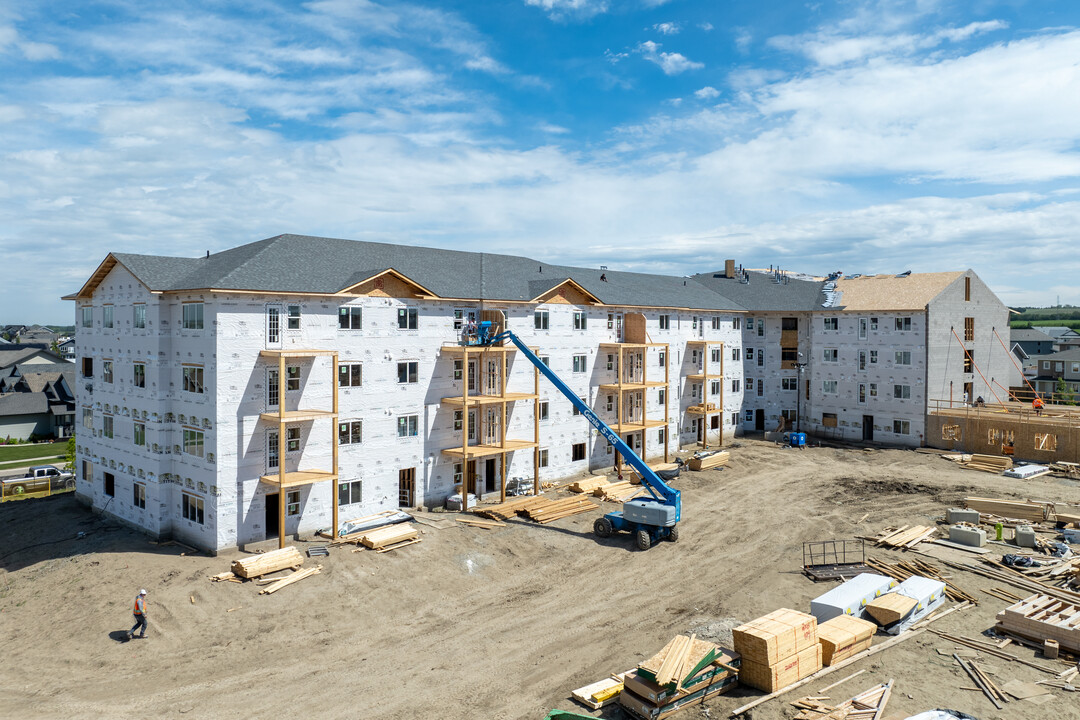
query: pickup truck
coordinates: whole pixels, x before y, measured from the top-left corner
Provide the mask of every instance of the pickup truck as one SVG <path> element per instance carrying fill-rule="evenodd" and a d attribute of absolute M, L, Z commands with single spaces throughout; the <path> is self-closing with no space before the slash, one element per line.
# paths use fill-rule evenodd
<path fill-rule="evenodd" d="M 2 497 L 7 498 L 11 496 L 50 491 L 54 492 L 59 491 L 74 489 L 75 485 L 74 475 L 51 465 L 31 466 L 24 477 L 7 478 L 2 481 Z"/>

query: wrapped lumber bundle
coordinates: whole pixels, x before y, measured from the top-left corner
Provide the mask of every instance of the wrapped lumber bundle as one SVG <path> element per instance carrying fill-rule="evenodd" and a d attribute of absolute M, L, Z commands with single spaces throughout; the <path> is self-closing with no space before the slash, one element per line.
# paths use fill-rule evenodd
<path fill-rule="evenodd" d="M 418 531 L 410 524 L 397 524 L 370 531 L 360 537 L 360 541 L 366 548 L 379 549 L 418 538 Z"/>
<path fill-rule="evenodd" d="M 743 683 L 769 693 L 775 692 L 820 670 L 822 666 L 822 648 L 818 641 L 817 621 L 814 616 L 788 609 L 781 609 L 732 630 L 735 649 L 741 656 L 742 660 L 740 676 Z"/>
<path fill-rule="evenodd" d="M 568 485 L 567 489 L 575 493 L 592 493 L 598 488 L 602 487 L 608 484 L 608 479 L 604 476 L 593 476 L 593 477 L 582 479 Z"/>
<path fill-rule="evenodd" d="M 818 638 L 822 651 L 822 665 L 827 666 L 841 662 L 870 647 L 877 628 L 874 623 L 848 615 L 840 615 L 817 626 Z"/>
<path fill-rule="evenodd" d="M 1053 510 L 1052 506 L 1048 503 L 972 497 L 967 497 L 964 502 L 966 508 L 976 510 L 983 514 L 993 515 L 1006 518 L 1024 520 L 1031 522 L 1041 522 L 1049 517 Z"/>
<path fill-rule="evenodd" d="M 730 453 L 726 451 L 720 451 L 714 453 L 702 456 L 695 455 L 689 462 L 689 469 L 695 471 L 700 471 L 726 465 L 730 458 Z"/>
<path fill-rule="evenodd" d="M 293 545 L 285 548 L 254 556 L 234 561 L 231 568 L 233 574 L 242 578 L 254 578 L 288 568 L 301 566 L 304 562 L 304 557 Z"/>
<path fill-rule="evenodd" d="M 692 636 L 678 635 L 658 653 L 623 676 L 623 689 L 619 696 L 619 704 L 629 715 L 646 720 L 662 720 L 687 707 L 699 704 L 736 686 L 741 659 L 738 654 Z"/>

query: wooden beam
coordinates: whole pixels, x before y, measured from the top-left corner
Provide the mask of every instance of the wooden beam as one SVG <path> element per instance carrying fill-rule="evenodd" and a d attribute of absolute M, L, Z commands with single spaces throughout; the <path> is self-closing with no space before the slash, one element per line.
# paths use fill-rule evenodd
<path fill-rule="evenodd" d="M 540 381 L 540 372 L 538 368 L 534 366 L 534 392 L 535 396 L 534 405 L 534 441 L 536 445 L 534 449 L 534 476 L 533 495 L 538 495 L 540 486 L 539 475 L 539 467 L 540 449 L 539 445 L 540 439 L 539 425 L 540 399 L 539 389 Z"/>
<path fill-rule="evenodd" d="M 462 381 L 463 385 L 462 402 L 462 455 L 461 459 L 462 465 L 462 485 L 461 494 L 463 511 L 468 510 L 468 460 L 467 455 L 469 424 L 468 395 L 469 365 L 469 348 L 465 347 L 463 353 L 463 370 Z M 477 380 L 480 381 L 480 368 L 478 363 L 477 372 Z"/>
<path fill-rule="evenodd" d="M 331 429 L 331 439 L 333 452 L 332 459 L 332 469 L 335 479 L 331 484 L 331 492 L 333 536 L 336 540 L 339 527 L 338 484 L 340 479 L 339 470 L 338 420 L 339 405 L 338 384 L 339 362 L 338 355 L 335 351 L 332 357 L 332 379 L 331 377 L 333 418 Z"/>
<path fill-rule="evenodd" d="M 277 387 L 279 416 L 278 454 L 279 470 L 279 549 L 285 548 L 285 511 L 287 492 L 285 488 L 286 461 L 286 451 L 287 445 L 284 413 L 286 402 L 286 368 L 285 357 L 282 353 L 278 358 L 278 370 Z"/>
<path fill-rule="evenodd" d="M 618 385 L 617 398 L 617 417 L 616 424 L 620 426 L 623 422 L 623 410 L 624 358 L 624 348 L 621 344 L 618 349 L 617 378 Z M 622 471 L 622 457 L 616 450 L 614 459 L 617 474 L 621 479 Z"/>
<path fill-rule="evenodd" d="M 664 407 L 665 436 L 664 449 L 664 459 L 665 463 L 669 461 L 670 425 L 669 411 L 670 403 L 670 369 L 669 345 L 665 344 L 664 347 L 665 396 Z"/>

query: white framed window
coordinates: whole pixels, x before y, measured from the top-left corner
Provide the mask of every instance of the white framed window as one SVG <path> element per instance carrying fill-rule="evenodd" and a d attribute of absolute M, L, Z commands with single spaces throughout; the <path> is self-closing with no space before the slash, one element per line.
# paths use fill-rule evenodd
<path fill-rule="evenodd" d="M 410 437 L 414 437 L 418 436 L 418 415 L 409 415 L 407 416 L 402 416 L 398 418 L 397 435 L 399 438 Z"/>
<path fill-rule="evenodd" d="M 587 371 L 587 356 L 583 354 L 578 355 L 574 355 L 572 359 L 573 365 L 573 373 L 583 373 Z"/>
<path fill-rule="evenodd" d="M 895 330 L 900 331 L 910 331 L 912 327 L 910 317 L 896 317 L 895 320 Z"/>
<path fill-rule="evenodd" d="M 110 439 L 114 437 L 114 416 L 107 414 L 102 417 L 103 423 L 102 432 L 103 436 Z"/>
<path fill-rule="evenodd" d="M 667 428 L 660 428 L 658 431 L 658 443 L 663 444 L 666 440 Z"/>
<path fill-rule="evenodd" d="M 355 481 L 340 482 L 338 486 L 338 506 L 362 503 L 362 480 L 353 480 Z"/>
<path fill-rule="evenodd" d="M 661 368 L 666 367 L 666 353 L 663 351 L 658 351 L 658 363 Z"/>
<path fill-rule="evenodd" d="M 185 492 L 182 495 L 182 506 L 183 518 L 201 525 L 204 524 L 204 498 Z"/>
<path fill-rule="evenodd" d="M 573 326 L 575 330 L 587 330 L 587 313 L 583 311 L 575 311 L 573 314 Z"/>
<path fill-rule="evenodd" d="M 877 317 L 870 317 L 870 330 L 874 331 L 878 330 L 879 320 Z"/>
<path fill-rule="evenodd" d="M 893 421 L 893 434 L 910 435 L 910 421 L 897 419 Z"/>
<path fill-rule="evenodd" d="M 362 420 L 348 420 L 339 423 L 338 438 L 339 445 L 354 444 L 360 444 L 362 441 Z"/>
<path fill-rule="evenodd" d="M 286 512 L 286 516 L 296 516 L 300 514 L 300 491 L 298 490 L 287 491 L 286 499 L 287 497 Z"/>
<path fill-rule="evenodd" d="M 827 317 L 823 319 L 823 330 L 828 331 L 838 331 L 838 317 Z"/>
<path fill-rule="evenodd" d="M 583 414 L 578 405 L 573 403 L 572 404 L 572 416 L 578 416 Z M 583 397 L 578 398 L 582 404 L 587 405 L 587 399 Z"/>
<path fill-rule="evenodd" d="M 461 380 L 463 376 L 463 359 L 455 359 L 453 362 L 453 380 Z"/>
<path fill-rule="evenodd" d="M 666 403 L 666 388 L 662 388 L 658 390 L 658 403 L 663 407 Z"/>
<path fill-rule="evenodd" d="M 877 383 L 869 383 L 869 397 L 877 397 L 878 393 Z"/>
<path fill-rule="evenodd" d="M 267 373 L 267 406 L 274 407 L 279 404 L 279 393 L 278 370 L 275 368 L 268 368 Z"/>
<path fill-rule="evenodd" d="M 278 469 L 280 460 L 280 449 L 279 436 L 277 431 L 267 431 L 267 465 L 268 469 Z"/>
<path fill-rule="evenodd" d="M 408 361 L 397 363 L 397 382 L 400 384 L 410 384 L 418 382 L 418 361 Z"/>
<path fill-rule="evenodd" d="M 693 316 L 692 319 L 692 328 L 693 330 L 697 330 L 699 325 L 699 319 L 697 316 Z"/>
<path fill-rule="evenodd" d="M 836 380 L 823 380 L 822 385 L 822 392 L 828 394 L 836 394 L 838 385 Z"/>
<path fill-rule="evenodd" d="M 838 348 L 823 348 L 823 361 L 829 363 L 834 363 L 838 362 Z"/>
<path fill-rule="evenodd" d="M 418 310 L 415 308 L 399 308 L 397 316 L 398 324 L 398 329 L 407 330 L 414 330 L 418 329 Z"/>
<path fill-rule="evenodd" d="M 721 329 L 721 316 L 712 316 L 711 321 L 711 329 L 715 331 Z"/>
<path fill-rule="evenodd" d="M 300 427 L 286 427 L 286 451 L 291 453 L 300 451 L 301 431 Z"/>
<path fill-rule="evenodd" d="M 133 485 L 133 507 L 141 509 L 145 509 L 146 505 L 146 491 L 145 484 L 136 482 Z"/>
<path fill-rule="evenodd" d="M 338 369 L 338 381 L 339 387 L 358 387 L 362 385 L 362 364 L 358 363 L 348 363 L 346 364 L 339 364 Z"/>
<path fill-rule="evenodd" d="M 300 329 L 301 317 L 301 306 L 298 304 L 291 304 L 287 306 L 286 312 L 287 318 L 286 329 L 289 330 L 295 331 Z"/>
<path fill-rule="evenodd" d="M 863 404 L 866 402 L 867 394 L 867 387 L 865 383 L 860 383 L 858 386 L 858 403 Z"/>
<path fill-rule="evenodd" d="M 113 360 L 104 360 L 102 364 L 102 381 L 108 383 L 113 383 Z"/>
<path fill-rule="evenodd" d="M 737 379 L 732 379 L 732 392 L 737 393 L 741 391 L 741 379 L 735 378 Z"/>
<path fill-rule="evenodd" d="M 659 315 L 659 330 L 670 330 L 670 315 L 666 314 Z"/>
<path fill-rule="evenodd" d="M 135 304 L 133 307 L 133 328 L 140 329 L 145 329 L 146 325 L 146 304 Z"/>
<path fill-rule="evenodd" d="M 861 349 L 858 354 L 858 369 L 863 372 L 866 368 L 867 356 L 867 351 Z"/>
<path fill-rule="evenodd" d="M 737 317 L 732 319 L 733 330 L 741 330 L 741 318 Z"/>
<path fill-rule="evenodd" d="M 133 363 L 133 386 L 141 388 L 145 388 L 145 363 Z"/>
<path fill-rule="evenodd" d="M 710 392 L 712 396 L 718 396 L 721 392 L 721 381 L 717 380 L 711 381 Z"/>
<path fill-rule="evenodd" d="M 200 458 L 204 457 L 204 431 L 189 428 L 183 428 L 183 449 L 184 453 Z"/>
<path fill-rule="evenodd" d="M 186 330 L 202 330 L 204 327 L 204 307 L 202 302 L 196 303 L 184 303 L 182 306 L 182 327 Z"/>
<path fill-rule="evenodd" d="M 145 446 L 146 443 L 145 438 L 145 424 L 140 422 L 135 422 L 133 425 L 133 443 L 137 446 Z"/>
<path fill-rule="evenodd" d="M 757 325 L 757 337 L 765 337 L 765 318 L 760 318 Z"/>
<path fill-rule="evenodd" d="M 534 328 L 538 330 L 549 330 L 549 310 L 536 310 L 534 313 Z"/>
<path fill-rule="evenodd" d="M 758 349 L 756 363 L 758 367 L 763 367 L 765 363 L 765 352 L 764 348 Z"/>
<path fill-rule="evenodd" d="M 894 399 L 910 399 L 911 395 L 911 386 L 903 384 L 894 384 Z"/>
<path fill-rule="evenodd" d="M 894 361 L 896 365 L 911 365 L 911 351 L 895 351 L 895 359 Z"/>
<path fill-rule="evenodd" d="M 607 412 L 614 412 L 614 406 L 615 404 L 614 399 L 614 395 L 608 394 L 606 397 L 606 404 L 605 404 Z"/>
<path fill-rule="evenodd" d="M 745 351 L 747 360 L 753 360 L 755 356 L 755 348 L 746 348 Z"/>
<path fill-rule="evenodd" d="M 732 348 L 732 361 L 741 361 L 741 348 Z M 719 360 L 719 350 L 714 349 L 712 358 L 714 362 Z"/>
<path fill-rule="evenodd" d="M 201 366 L 193 366 L 183 366 L 182 370 L 183 384 L 183 391 L 189 393 L 204 394 L 204 368 Z"/>
<path fill-rule="evenodd" d="M 290 392 L 300 391 L 301 374 L 301 370 L 300 366 L 286 366 L 286 390 Z"/>
<path fill-rule="evenodd" d="M 90 430 L 93 430 L 93 409 L 89 407 L 82 407 L 82 426 Z"/>
<path fill-rule="evenodd" d="M 93 324 L 93 310 L 92 306 L 83 306 L 81 309 L 81 327 L 86 328 L 92 328 Z"/>
<path fill-rule="evenodd" d="M 114 305 L 105 305 L 103 308 L 103 328 L 107 328 L 110 329 L 114 327 Z"/>
<path fill-rule="evenodd" d="M 576 443 L 572 445 L 572 462 L 582 461 L 586 459 L 586 443 Z"/>
<path fill-rule="evenodd" d="M 789 391 L 798 389 L 798 379 L 793 377 L 788 378 L 781 378 L 781 386 L 782 390 Z"/>
<path fill-rule="evenodd" d="M 615 366 L 615 355 L 610 353 L 607 356 L 606 369 L 609 371 L 613 371 Z"/>
<path fill-rule="evenodd" d="M 549 448 L 539 448 L 539 468 L 545 468 L 549 466 Z"/>
<path fill-rule="evenodd" d="M 346 330 L 361 330 L 363 326 L 363 308 L 359 306 L 341 306 L 339 309 L 338 319 L 339 329 Z"/>
<path fill-rule="evenodd" d="M 878 350 L 870 350 L 870 364 L 878 364 Z"/>
<path fill-rule="evenodd" d="M 858 335 L 859 339 L 866 339 L 868 332 L 868 323 L 867 318 L 858 318 Z"/>
<path fill-rule="evenodd" d="M 753 410 L 744 410 L 744 422 L 752 422 L 754 419 L 754 414 Z"/>
<path fill-rule="evenodd" d="M 545 420 L 549 419 L 549 401 L 541 401 L 539 404 L 539 420 Z"/>

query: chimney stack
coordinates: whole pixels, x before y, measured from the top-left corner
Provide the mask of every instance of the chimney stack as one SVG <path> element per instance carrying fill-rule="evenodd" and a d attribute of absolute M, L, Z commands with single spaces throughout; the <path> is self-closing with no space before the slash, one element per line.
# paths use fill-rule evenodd
<path fill-rule="evenodd" d="M 725 262 L 725 272 L 724 274 L 725 278 L 733 279 L 735 276 L 735 259 L 727 259 Z"/>

